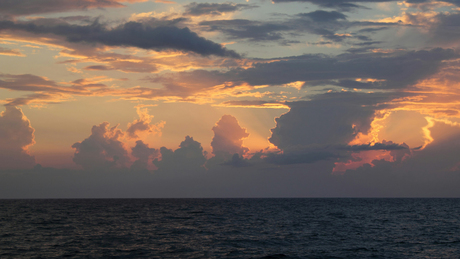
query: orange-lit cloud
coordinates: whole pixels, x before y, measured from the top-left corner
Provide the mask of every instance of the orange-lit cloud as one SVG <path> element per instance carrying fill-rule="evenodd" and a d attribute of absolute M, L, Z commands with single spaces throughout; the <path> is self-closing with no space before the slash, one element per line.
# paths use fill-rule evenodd
<path fill-rule="evenodd" d="M 0 47 L 0 55 L 13 56 L 24 57 L 27 55 L 25 55 L 18 50 L 16 49 L 9 49 Z"/>
<path fill-rule="evenodd" d="M 212 129 L 214 136 L 211 143 L 211 146 L 213 150 L 213 154 L 227 159 L 231 157 L 234 154 L 242 155 L 249 151 L 249 149 L 243 146 L 243 139 L 248 137 L 249 135 L 246 131 L 246 129 L 241 127 L 238 122 L 236 118 L 230 115 L 225 115 L 221 117 L 221 118 Z"/>
<path fill-rule="evenodd" d="M 144 132 L 148 134 L 156 135 L 156 134 L 161 136 L 161 130 L 164 126 L 166 122 L 162 121 L 156 124 L 150 124 L 153 117 L 152 115 L 149 115 L 148 110 L 145 106 L 136 106 L 136 110 L 139 117 L 140 118 L 133 121 L 133 122 L 128 124 L 128 128 L 126 131 L 128 137 L 133 138 L 139 138 L 139 133 Z"/>
<path fill-rule="evenodd" d="M 35 164 L 35 158 L 28 153 L 28 148 L 35 143 L 34 128 L 32 128 L 29 120 L 24 115 L 21 109 L 11 106 L 7 106 L 5 111 L 0 114 L 0 169 L 31 169 Z"/>

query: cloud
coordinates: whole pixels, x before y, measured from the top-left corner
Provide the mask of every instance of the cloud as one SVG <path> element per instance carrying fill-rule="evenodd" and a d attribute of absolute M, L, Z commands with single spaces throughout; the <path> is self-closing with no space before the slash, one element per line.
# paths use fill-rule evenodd
<path fill-rule="evenodd" d="M 252 166 L 254 165 L 250 163 L 248 159 L 246 159 L 238 154 L 239 153 L 235 153 L 231 158 L 231 159 L 227 161 L 222 163 L 221 165 L 236 167 L 245 167 Z"/>
<path fill-rule="evenodd" d="M 460 27 L 460 12 L 449 13 L 445 13 L 441 12 L 435 16 L 427 23 L 424 18 L 422 13 L 418 14 L 408 15 L 408 18 L 416 24 L 421 24 L 425 30 L 428 27 L 430 39 L 429 40 L 430 44 L 440 44 L 450 46 L 454 45 L 455 47 L 460 41 L 460 35 L 459 31 Z"/>
<path fill-rule="evenodd" d="M 147 170 L 149 165 L 149 163 L 151 160 L 159 155 L 159 151 L 153 148 L 149 148 L 148 144 L 144 144 L 142 140 L 138 140 L 135 147 L 132 147 L 132 156 L 138 159 L 132 164 L 131 169 L 136 171 L 141 170 Z"/>
<path fill-rule="evenodd" d="M 284 20 L 262 21 L 242 19 L 228 19 L 203 21 L 199 23 L 205 31 L 218 32 L 224 33 L 228 39 L 237 40 L 243 39 L 256 42 L 265 41 L 271 42 L 276 41 L 282 45 L 289 45 L 292 43 L 299 43 L 304 41 L 293 40 L 293 38 L 302 36 L 306 33 L 321 36 L 320 41 L 312 44 L 338 43 L 345 44 L 356 44 L 368 42 L 373 40 L 368 36 L 370 31 L 363 31 L 359 28 L 365 27 L 367 29 L 371 28 L 374 32 L 381 27 L 386 28 L 406 25 L 398 23 L 390 22 L 354 21 L 347 20 L 348 16 L 340 12 L 332 11 L 317 10 L 309 13 L 300 13 L 288 16 Z M 358 31 L 353 29 L 358 27 Z"/>
<path fill-rule="evenodd" d="M 0 14 L 16 16 L 49 13 L 62 12 L 80 10 L 84 10 L 96 8 L 113 7 L 124 7 L 123 2 L 128 2 L 132 3 L 137 2 L 142 2 L 146 0 L 77 0 L 79 1 L 71 0 L 42 0 L 38 1 L 30 0 L 15 0 L 13 1 L 0 1 Z"/>
<path fill-rule="evenodd" d="M 33 91 L 29 95 L 5 101 L 10 105 L 58 103 L 70 99 L 73 95 L 84 96 L 113 96 L 125 99 L 151 99 L 177 100 L 193 102 L 208 102 L 229 97 L 242 99 L 249 96 L 263 98 L 266 94 L 261 92 L 264 87 L 273 86 L 281 86 L 296 82 L 304 82 L 300 87 L 305 88 L 321 86 L 335 86 L 351 89 L 361 89 L 384 90 L 413 88 L 420 82 L 434 76 L 447 66 L 452 66 L 452 60 L 457 59 L 458 53 L 452 49 L 437 48 L 428 50 L 415 51 L 399 50 L 389 52 L 363 53 L 356 54 L 348 53 L 333 56 L 314 54 L 273 59 L 254 60 L 251 64 L 244 68 L 231 68 L 227 70 L 209 70 L 199 69 L 185 72 L 169 73 L 147 77 L 143 80 L 158 84 L 162 84 L 164 88 L 152 88 L 147 86 L 126 88 L 114 88 L 106 86 L 103 80 L 111 81 L 110 78 L 90 81 L 78 80 L 68 83 L 58 83 L 47 78 L 28 74 L 18 75 L 0 74 L 0 88 L 18 91 Z M 234 100 L 221 102 L 221 106 L 241 106 L 282 108 L 286 106 L 281 95 L 267 93 L 268 97 L 261 100 Z M 400 98 L 410 94 L 400 92 Z"/>
<path fill-rule="evenodd" d="M 128 153 L 120 139 L 124 136 L 123 132 L 115 126 L 109 129 L 109 122 L 105 122 L 92 127 L 90 136 L 81 142 L 74 143 L 72 146 L 75 150 L 73 161 L 87 170 L 101 170 L 120 167 L 126 167 L 130 160 L 128 156 Z"/>
<path fill-rule="evenodd" d="M 136 109 L 139 116 L 139 119 L 137 119 L 131 123 L 128 124 L 128 128 L 126 131 L 128 137 L 133 138 L 139 138 L 138 133 L 142 132 L 146 132 L 150 134 L 157 134 L 161 135 L 161 130 L 164 126 L 165 122 L 163 121 L 160 122 L 154 125 L 150 124 L 153 117 L 153 116 L 149 115 L 148 112 L 147 108 L 143 108 L 142 106 L 137 106 Z"/>
<path fill-rule="evenodd" d="M 205 161 L 200 144 L 188 137 L 180 147 L 181 153 L 163 148 L 163 153 L 166 160 L 161 170 L 156 171 L 152 174 L 136 173 L 123 168 L 111 170 L 111 175 L 101 171 L 90 171 L 43 168 L 15 171 L 0 171 L 0 198 L 112 198 L 123 197 L 127 198 L 192 197 L 346 197 L 460 197 L 459 185 L 460 181 L 460 165 L 458 157 L 460 150 L 460 130 L 458 126 L 437 121 L 430 130 L 435 141 L 422 150 L 413 151 L 412 155 L 394 162 L 376 159 L 354 169 L 350 169 L 340 175 L 330 174 L 337 158 L 336 154 L 325 151 L 309 152 L 315 150 L 299 149 L 297 153 L 275 153 L 271 156 L 264 153 L 265 157 L 271 157 L 264 163 L 255 163 L 255 159 L 247 160 L 235 155 L 223 166 L 205 169 L 199 165 Z M 151 159 L 153 151 L 142 143 L 139 149 L 142 157 Z M 252 166 L 238 166 L 241 161 L 251 162 Z M 403 150 L 391 150 L 391 152 L 405 151 Z M 188 168 L 194 161 L 198 163 Z"/>
<path fill-rule="evenodd" d="M 0 47 L 0 55 L 13 56 L 25 57 L 26 56 L 19 51 L 20 50 L 12 49 L 14 50 Z"/>
<path fill-rule="evenodd" d="M 211 143 L 212 151 L 215 156 L 222 157 L 228 159 L 234 154 L 242 155 L 246 153 L 249 149 L 243 146 L 243 139 L 249 136 L 245 128 L 242 128 L 239 124 L 236 118 L 230 115 L 223 115 L 221 118 L 212 129 L 214 136 Z"/>
<path fill-rule="evenodd" d="M 335 11 L 330 11 L 319 10 L 308 13 L 304 13 L 298 15 L 300 16 L 305 17 L 307 17 L 316 22 L 325 22 L 341 20 L 346 20 L 347 16 L 339 12 Z"/>
<path fill-rule="evenodd" d="M 95 65 L 91 66 L 87 66 L 83 68 L 86 70 L 94 70 L 99 71 L 114 70 L 114 68 L 108 66 L 100 65 Z"/>
<path fill-rule="evenodd" d="M 456 59 L 458 55 L 453 49 L 448 49 L 436 48 L 436 49 L 416 51 L 399 51 L 391 53 L 342 54 L 336 56 L 314 55 L 307 55 L 292 57 L 279 61 L 268 63 L 259 63 L 248 69 L 242 70 L 235 70 L 228 72 L 228 76 L 232 75 L 236 80 L 244 81 L 252 85 L 279 85 L 297 81 L 305 81 L 307 87 L 311 81 L 313 83 L 324 80 L 323 85 L 339 84 L 332 80 L 338 80 L 377 79 L 369 81 L 369 83 L 362 83 L 360 88 L 381 89 L 395 89 L 404 88 L 432 75 L 438 72 L 444 60 Z M 282 75 L 279 71 L 283 71 Z M 352 88 L 356 88 L 355 84 Z"/>
<path fill-rule="evenodd" d="M 319 161 L 335 159 L 339 157 L 338 155 L 331 152 L 316 150 L 291 150 L 288 152 L 280 152 L 274 153 L 276 152 L 267 153 L 263 160 L 268 163 L 278 165 L 302 164 L 314 163 Z"/>
<path fill-rule="evenodd" d="M 372 143 L 357 145 L 351 145 L 339 147 L 338 149 L 343 150 L 347 150 L 357 152 L 361 151 L 380 150 L 394 150 L 409 149 L 409 147 L 405 144 L 399 144 L 388 141 L 390 142 L 374 143 L 370 144 Z"/>
<path fill-rule="evenodd" d="M 179 175 L 186 175 L 189 173 L 204 171 L 204 167 L 203 166 L 207 160 L 205 156 L 207 152 L 203 152 L 203 149 L 200 143 L 194 140 L 193 137 L 186 136 L 184 141 L 181 142 L 179 148 L 174 151 L 165 147 L 160 147 L 161 160 L 157 159 L 153 160 L 153 164 L 158 167 L 158 172 L 163 175 L 173 177 Z"/>
<path fill-rule="evenodd" d="M 29 155 L 28 151 L 28 147 L 34 144 L 34 128 L 32 128 L 29 120 L 24 115 L 21 109 L 13 106 L 5 106 L 6 110 L 0 114 L 0 169 L 15 169 L 32 168 L 35 164 L 35 160 L 33 156 Z"/>
<path fill-rule="evenodd" d="M 57 83 L 54 81 L 47 78 L 29 74 L 16 75 L 6 74 L 0 74 L 0 89 L 4 89 L 18 91 L 34 92 L 33 94 L 29 94 L 24 97 L 6 99 L 6 105 L 17 106 L 31 104 L 43 105 L 44 104 L 55 104 L 71 98 L 72 95 L 86 96 L 93 95 L 103 95 L 113 91 L 107 89 L 106 85 L 97 81 L 104 81 L 104 79 L 100 79 L 95 82 L 90 79 L 81 79 L 68 83 Z"/>
<path fill-rule="evenodd" d="M 157 3 L 170 4 L 176 4 L 176 2 L 167 0 L 156 0 L 153 2 Z"/>
<path fill-rule="evenodd" d="M 227 49 L 221 45 L 199 36 L 188 28 L 179 28 L 175 26 L 178 21 L 174 20 L 170 21 L 159 20 L 153 18 L 142 23 L 133 21 L 127 22 L 112 28 L 108 28 L 96 20 L 91 25 L 82 25 L 70 24 L 65 21 L 57 19 L 45 19 L 28 22 L 17 22 L 6 20 L 0 21 L 0 31 L 8 30 L 11 31 L 23 31 L 36 34 L 53 34 L 59 36 L 65 37 L 66 41 L 76 43 L 102 44 L 107 46 L 136 47 L 144 49 L 159 50 L 175 50 L 195 53 L 206 56 L 211 55 L 240 58 L 240 55 L 233 51 Z"/>
<path fill-rule="evenodd" d="M 221 103 L 220 106 L 232 107 L 236 107 L 257 108 L 269 108 L 284 109 L 288 108 L 284 101 L 280 101 L 272 100 L 268 101 L 260 100 L 239 100 L 241 101 L 235 100 L 237 101 L 226 101 Z"/>
<path fill-rule="evenodd" d="M 435 49 L 415 51 L 400 50 L 387 53 L 380 52 L 376 53 L 363 53 L 359 54 L 347 53 L 333 56 L 318 54 L 310 54 L 274 59 L 269 62 L 261 62 L 255 63 L 249 68 L 236 68 L 225 71 L 196 70 L 189 72 L 183 72 L 168 76 L 162 75 L 149 78 L 151 82 L 164 84 L 169 92 L 177 94 L 182 93 L 186 96 L 190 96 L 218 85 L 224 85 L 223 91 L 245 83 L 251 86 L 279 86 L 299 81 L 304 82 L 303 89 L 312 86 L 337 86 L 350 88 L 383 90 L 392 89 L 402 89 L 412 86 L 420 81 L 436 74 L 446 64 L 444 61 L 458 59 L 458 53 L 452 49 L 435 48 Z"/>
<path fill-rule="evenodd" d="M 214 16 L 221 15 L 228 13 L 239 11 L 246 9 L 256 8 L 257 6 L 245 4 L 225 3 L 198 3 L 194 2 L 184 6 L 186 11 L 182 15 L 189 16 L 195 16 L 210 15 Z"/>
<path fill-rule="evenodd" d="M 318 10 L 308 13 L 302 13 L 294 15 L 283 21 L 257 21 L 242 19 L 225 20 L 203 21 L 199 25 L 204 26 L 205 30 L 210 31 L 219 31 L 227 35 L 231 39 L 246 39 L 252 41 L 278 41 L 282 44 L 289 44 L 292 38 L 300 35 L 305 32 L 322 36 L 335 41 L 342 41 L 335 33 L 336 31 L 350 27 L 351 25 L 346 19 L 347 15 L 334 11 L 330 12 Z M 354 22 L 353 26 L 357 26 L 359 24 Z"/>
<path fill-rule="evenodd" d="M 395 0 L 273 0 L 274 4 L 275 3 L 301 2 L 310 3 L 320 6 L 324 8 L 332 8 L 344 11 L 351 11 L 352 9 L 359 8 L 364 8 L 363 6 L 355 4 L 356 3 L 373 3 L 386 2 L 397 1 Z"/>
<path fill-rule="evenodd" d="M 348 11 L 348 12 L 352 11 L 358 8 L 369 9 L 361 4 L 377 3 L 396 2 L 400 0 L 273 0 L 274 3 L 283 3 L 296 2 L 311 3 L 319 6 L 325 8 L 331 8 L 343 11 Z M 431 4 L 435 5 L 439 3 L 446 3 L 455 5 L 460 6 L 460 2 L 457 0 L 441 0 L 437 1 L 427 0 L 406 0 L 405 3 L 415 6 L 423 6 L 426 4 Z"/>
<path fill-rule="evenodd" d="M 333 93 L 320 95 L 310 101 L 301 101 L 286 104 L 291 107 L 290 111 L 275 119 L 276 123 L 276 127 L 271 129 L 272 135 L 268 140 L 282 150 L 298 147 L 305 147 L 316 146 L 320 147 L 339 145 L 346 145 L 356 137 L 359 132 L 366 134 L 370 129 L 370 125 L 374 118 L 374 114 L 377 109 L 382 109 L 382 106 L 378 108 L 373 105 L 385 101 L 390 96 L 382 94 L 374 94 L 352 93 L 345 92 L 343 93 Z"/>

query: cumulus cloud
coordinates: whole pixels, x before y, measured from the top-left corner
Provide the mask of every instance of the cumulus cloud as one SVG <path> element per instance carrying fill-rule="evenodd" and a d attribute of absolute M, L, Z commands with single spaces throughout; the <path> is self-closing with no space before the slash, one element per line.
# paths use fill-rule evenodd
<path fill-rule="evenodd" d="M 212 129 L 214 136 L 211 143 L 212 151 L 214 155 L 218 157 L 229 158 L 234 154 L 242 155 L 246 153 L 249 149 L 243 146 L 243 139 L 249 136 L 245 128 L 242 128 L 235 117 L 230 115 L 223 115 L 221 118 Z"/>
<path fill-rule="evenodd" d="M 150 124 L 152 119 L 154 116 L 148 114 L 148 109 L 142 106 L 137 106 L 136 109 L 139 116 L 139 119 L 134 120 L 133 122 L 128 124 L 128 128 L 126 132 L 130 138 L 139 138 L 138 133 L 142 132 L 146 132 L 150 134 L 157 134 L 161 135 L 161 130 L 164 126 L 165 122 L 163 121 L 160 122 L 156 124 Z"/>
<path fill-rule="evenodd" d="M 237 153 L 235 153 L 231 158 L 231 159 L 221 164 L 222 165 L 230 166 L 235 167 L 245 167 L 252 166 L 254 165 L 250 163 L 249 160 L 241 156 Z"/>
<path fill-rule="evenodd" d="M 21 109 L 13 106 L 5 106 L 6 110 L 0 114 L 0 169 L 13 169 L 32 168 L 35 164 L 35 158 L 28 153 L 28 147 L 34 144 L 34 129 L 31 125 L 29 120 L 25 117 Z"/>
<path fill-rule="evenodd" d="M 188 52 L 192 52 L 206 56 L 211 55 L 239 58 L 241 56 L 233 51 L 227 49 L 221 45 L 212 41 L 206 39 L 193 32 L 188 28 L 179 28 L 175 26 L 178 21 L 166 21 L 154 19 L 143 22 L 139 22 L 131 21 L 112 28 L 108 28 L 96 20 L 91 25 L 81 25 L 71 24 L 59 19 L 41 19 L 28 22 L 18 22 L 7 20 L 0 21 L 0 31 L 8 30 L 11 31 L 23 31 L 36 34 L 52 34 L 63 37 L 69 42 L 79 43 L 102 44 L 108 46 L 137 47 L 142 49 L 163 50 L 176 50 Z"/>
<path fill-rule="evenodd" d="M 311 3 L 319 6 L 325 8 L 331 8 L 343 11 L 351 12 L 355 9 L 369 9 L 362 4 L 379 3 L 397 2 L 400 0 L 273 0 L 274 3 L 281 3 L 298 2 Z M 438 1 L 430 0 L 406 0 L 405 3 L 411 5 L 409 6 L 422 7 L 434 5 L 435 6 L 439 6 L 439 3 L 448 4 L 452 4 L 460 7 L 460 2 L 457 0 L 436 0 Z"/>
<path fill-rule="evenodd" d="M 100 170 L 121 167 L 126 167 L 130 160 L 127 152 L 121 139 L 125 134 L 116 126 L 109 128 L 109 122 L 104 122 L 92 127 L 90 136 L 81 142 L 74 143 L 71 147 L 75 149 L 73 160 L 76 164 L 81 165 L 84 169 L 93 170 Z"/>
<path fill-rule="evenodd" d="M 159 154 L 159 151 L 153 148 L 151 148 L 141 140 L 137 140 L 139 141 L 136 141 L 136 146 L 132 147 L 132 153 L 131 153 L 133 157 L 137 158 L 137 160 L 132 164 L 131 169 L 132 170 L 144 170 L 148 169 L 149 162 Z"/>
<path fill-rule="evenodd" d="M 207 160 L 206 157 L 206 152 L 203 152 L 203 149 L 200 143 L 194 140 L 193 137 L 186 136 L 184 141 L 181 142 L 179 148 L 174 151 L 165 147 L 160 147 L 161 159 L 162 160 L 156 159 L 153 161 L 154 165 L 158 167 L 158 172 L 162 173 L 167 172 L 171 174 L 171 176 L 176 175 L 185 175 L 189 172 L 203 171 L 204 167 L 203 166 Z"/>
<path fill-rule="evenodd" d="M 18 50 L 14 49 L 9 49 L 1 47 L 0 48 L 0 55 L 13 56 L 25 57 L 25 55 Z"/>
<path fill-rule="evenodd" d="M 321 95 L 310 101 L 300 101 L 287 104 L 291 107 L 290 111 L 275 119 L 276 123 L 276 127 L 272 129 L 272 135 L 268 140 L 281 149 L 318 145 L 323 147 L 329 145 L 347 145 L 360 132 L 364 134 L 368 132 L 377 107 L 372 106 L 389 98 L 387 95 L 355 93 L 343 92 L 345 93 L 332 93 Z"/>

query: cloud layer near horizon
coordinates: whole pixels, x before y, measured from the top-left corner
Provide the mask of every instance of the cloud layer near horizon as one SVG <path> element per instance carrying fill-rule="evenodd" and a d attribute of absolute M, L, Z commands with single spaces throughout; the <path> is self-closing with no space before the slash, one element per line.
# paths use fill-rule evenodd
<path fill-rule="evenodd" d="M 4 107 L 0 116 L 0 197 L 48 196 L 73 197 L 80 195 L 115 197 L 118 192 L 125 197 L 155 197 L 367 196 L 460 196 L 455 184 L 459 183 L 460 161 L 457 156 L 460 131 L 460 55 L 460 15 L 458 1 L 411 0 L 402 2 L 390 0 L 281 0 L 253 3 L 179 2 L 122 0 L 66 1 L 44 0 L 38 6 L 35 0 L 0 2 L 0 57 L 0 90 Z M 54 161 L 67 160 L 69 169 L 56 169 Z"/>

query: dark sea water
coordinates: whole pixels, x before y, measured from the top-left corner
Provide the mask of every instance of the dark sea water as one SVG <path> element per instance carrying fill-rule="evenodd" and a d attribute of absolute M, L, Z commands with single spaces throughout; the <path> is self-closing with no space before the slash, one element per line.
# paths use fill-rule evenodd
<path fill-rule="evenodd" d="M 460 199 L 99 199 L 82 199 L 78 200 L 0 200 L 0 258 L 60 258 L 64 257 L 87 258 L 460 258 Z"/>

